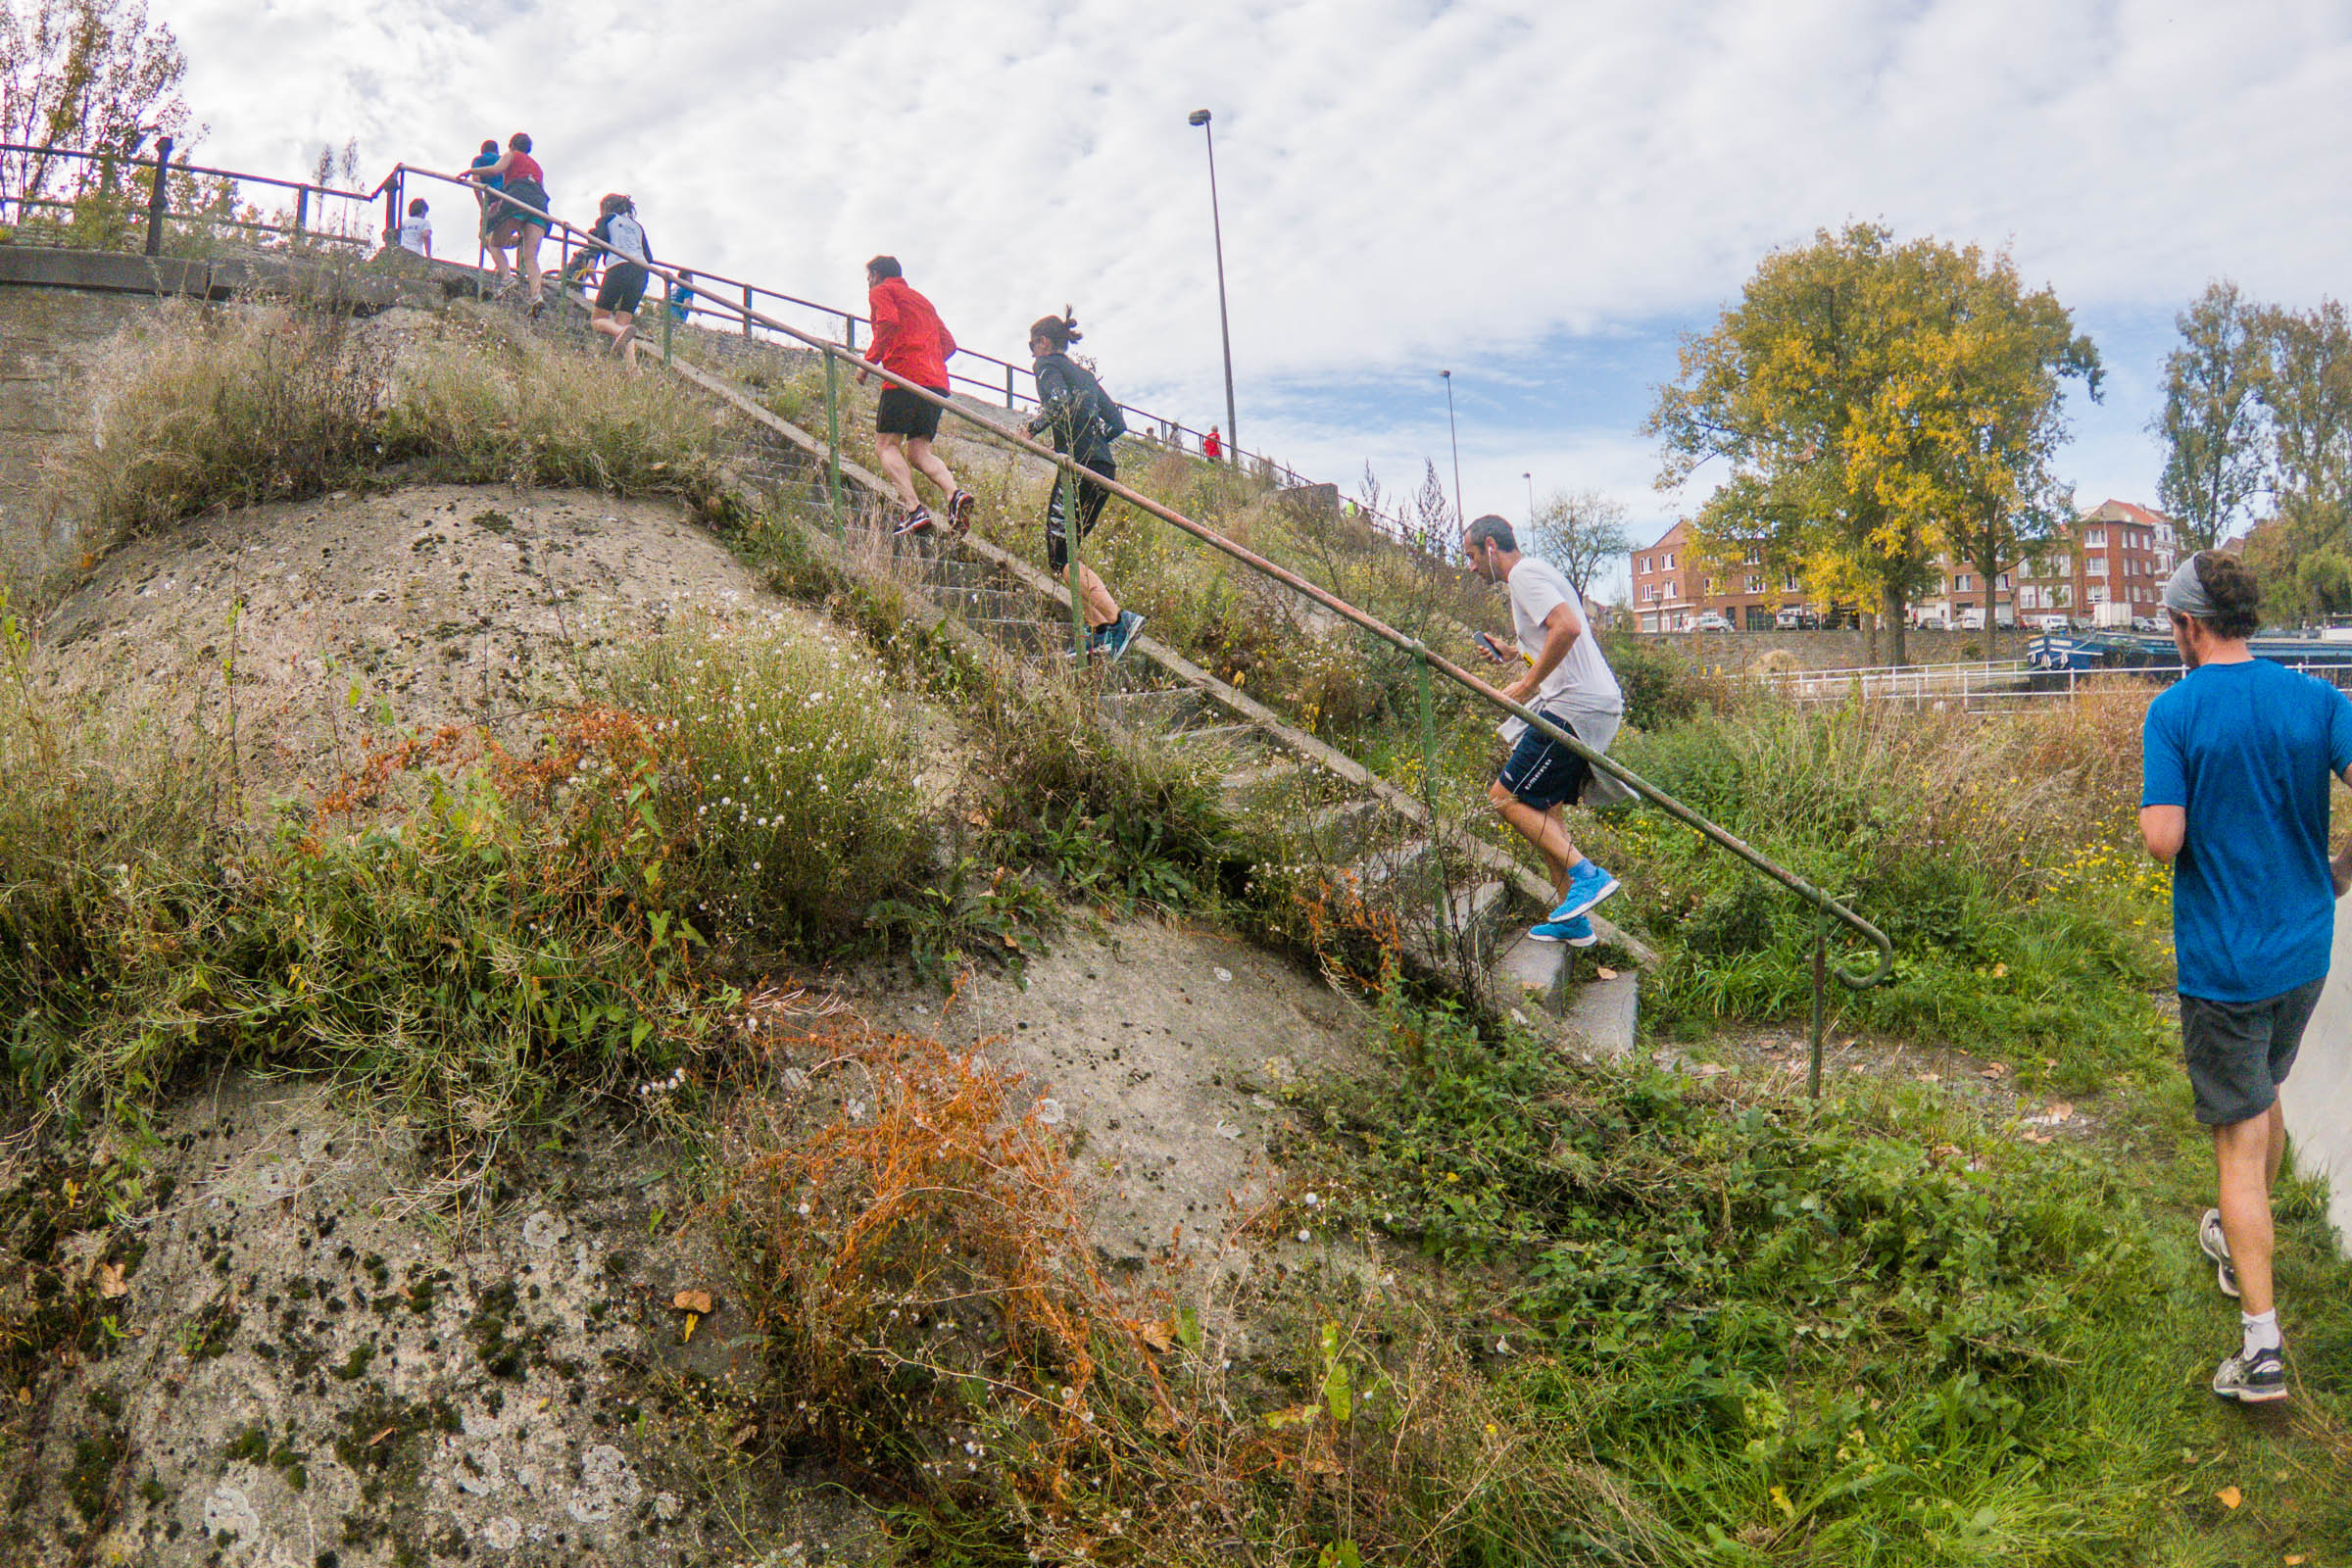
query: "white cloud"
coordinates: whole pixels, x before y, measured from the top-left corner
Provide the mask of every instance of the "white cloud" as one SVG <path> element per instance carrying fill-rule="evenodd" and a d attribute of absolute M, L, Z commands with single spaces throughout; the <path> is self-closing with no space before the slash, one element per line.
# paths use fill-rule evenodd
<path fill-rule="evenodd" d="M 857 305 L 864 257 L 892 250 L 969 344 L 1008 352 L 1033 316 L 1071 302 L 1121 394 L 1205 422 L 1223 410 L 1201 142 L 1185 112 L 1214 109 L 1245 437 L 1351 474 L 1368 454 L 1395 479 L 1443 449 L 1441 364 L 1471 383 L 1544 382 L 1542 357 L 1563 342 L 1707 324 L 1766 250 L 1856 217 L 2015 250 L 2024 272 L 2089 316 L 2158 325 L 2212 274 L 2232 273 L 2257 295 L 2301 301 L 2335 287 L 2352 221 L 2331 195 L 2352 172 L 2352 14 L 2334 5 L 1964 0 L 1603 5 L 1210 0 L 1164 8 L 1081 0 L 1042 6 L 886 0 L 858 7 L 739 0 L 652 9 L 611 3 L 186 0 L 169 13 L 191 55 L 190 96 L 221 163 L 290 172 L 356 133 L 366 162 L 462 165 L 481 136 L 532 130 L 561 211 L 585 217 L 604 188 L 630 189 L 662 252 L 820 299 Z M 1511 424 L 1480 430 L 1477 486 L 1493 503 L 1522 492 L 1520 470 L 1575 467 L 1659 513 L 1638 434 L 1648 385 L 1622 379 L 1604 412 L 1579 405 L 1572 419 L 1509 398 Z M 2101 488 L 2152 491 L 2139 409 L 2100 416 Z M 1293 413 L 1309 391 L 1395 387 L 1396 401 L 1350 429 Z"/>

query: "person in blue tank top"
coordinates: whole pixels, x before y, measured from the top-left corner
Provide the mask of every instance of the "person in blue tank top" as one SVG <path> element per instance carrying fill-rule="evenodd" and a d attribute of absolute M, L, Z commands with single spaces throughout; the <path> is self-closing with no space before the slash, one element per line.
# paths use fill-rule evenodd
<path fill-rule="evenodd" d="M 2221 1289 L 2240 1301 L 2241 1348 L 2216 1370 L 2214 1393 L 2248 1403 L 2282 1399 L 2287 1393 L 2274 1293 L 2272 1195 L 2286 1137 L 2278 1098 L 2328 975 L 2337 899 L 2352 885 L 2352 844 L 2331 858 L 2327 844 L 2330 775 L 2352 781 L 2352 699 L 2326 683 L 2251 654 L 2247 640 L 2259 625 L 2259 586 L 2236 558 L 2208 550 L 2186 560 L 2165 586 L 2164 600 L 2186 673 L 2151 703 L 2144 722 L 2141 831 L 2150 855 L 2174 866 L 2174 931 L 2183 1053 L 2198 1120 L 2212 1130 L 2220 1201 L 2201 1218 L 2198 1243 L 2217 1267 Z"/>

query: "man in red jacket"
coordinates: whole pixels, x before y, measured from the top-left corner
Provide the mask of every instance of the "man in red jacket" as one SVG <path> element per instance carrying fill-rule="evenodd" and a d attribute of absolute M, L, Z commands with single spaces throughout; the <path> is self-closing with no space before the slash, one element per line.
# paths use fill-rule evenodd
<path fill-rule="evenodd" d="M 929 301 L 905 282 L 900 262 L 888 255 L 874 257 L 866 266 L 872 337 L 863 359 L 944 398 L 949 395 L 948 360 L 956 351 L 956 343 Z M 956 534 L 965 532 L 975 498 L 961 487 L 933 450 L 942 409 L 893 384 L 881 388 L 876 418 L 878 461 L 899 493 L 905 511 L 895 532 L 902 534 L 931 530 L 934 521 L 916 491 L 912 470 L 920 469 L 946 495 L 948 519 Z M 862 386 L 867 374 L 861 369 L 858 378 Z"/>

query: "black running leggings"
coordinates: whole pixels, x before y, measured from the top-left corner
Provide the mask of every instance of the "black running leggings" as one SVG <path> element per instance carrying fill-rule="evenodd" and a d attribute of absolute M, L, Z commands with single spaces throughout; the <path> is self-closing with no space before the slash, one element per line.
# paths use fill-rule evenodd
<path fill-rule="evenodd" d="M 1068 487 L 1066 476 L 1058 473 L 1049 501 L 1046 521 L 1047 557 L 1051 569 L 1057 573 L 1067 570 L 1068 559 L 1064 499 Z M 1088 478 L 1078 482 L 1078 536 L 1082 542 L 1097 524 L 1110 492 Z M 1084 468 L 1106 479 L 1116 478 L 1115 465 L 1106 459 L 1082 465 Z"/>

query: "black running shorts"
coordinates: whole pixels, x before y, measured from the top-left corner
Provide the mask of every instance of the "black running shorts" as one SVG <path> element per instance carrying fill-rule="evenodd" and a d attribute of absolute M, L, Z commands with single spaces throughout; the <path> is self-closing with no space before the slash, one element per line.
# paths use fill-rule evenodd
<path fill-rule="evenodd" d="M 2277 1101 L 2278 1089 L 2293 1066 L 2301 1037 L 2326 984 L 2324 977 L 2272 998 L 2249 1003 L 2225 1003 L 2183 995 L 2179 998 L 2185 1064 L 2194 1094 L 2196 1119 L 2208 1127 L 2227 1126 L 2265 1114 Z"/>
<path fill-rule="evenodd" d="M 932 440 L 936 438 L 942 415 L 940 408 L 898 386 L 885 384 L 880 393 L 876 420 L 877 433 L 901 435 L 912 439 Z M 943 398 L 949 395 L 946 388 L 930 389 Z"/>
<path fill-rule="evenodd" d="M 650 275 L 646 268 L 635 262 L 615 260 L 607 267 L 595 302 L 598 309 L 620 314 L 634 313 L 642 301 Z"/>
<path fill-rule="evenodd" d="M 1556 805 L 1578 805 L 1593 774 L 1586 759 L 1530 724 L 1517 741 L 1497 780 L 1517 801 L 1537 810 L 1547 810 Z M 1544 715 L 1572 736 L 1577 732 L 1566 719 L 1554 714 Z"/>
<path fill-rule="evenodd" d="M 1064 498 L 1069 487 L 1066 475 L 1057 475 L 1049 500 L 1046 521 L 1047 558 L 1050 567 L 1057 573 L 1065 570 L 1068 563 L 1067 534 L 1064 515 Z M 1082 542 L 1097 524 L 1109 495 L 1108 491 L 1090 480 L 1082 479 L 1078 483 L 1078 536 Z M 1106 460 L 1083 465 L 1085 468 L 1104 478 L 1116 478 L 1116 468 L 1112 462 Z"/>

